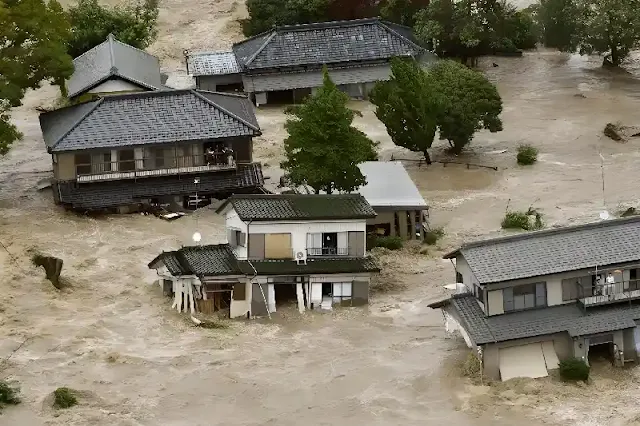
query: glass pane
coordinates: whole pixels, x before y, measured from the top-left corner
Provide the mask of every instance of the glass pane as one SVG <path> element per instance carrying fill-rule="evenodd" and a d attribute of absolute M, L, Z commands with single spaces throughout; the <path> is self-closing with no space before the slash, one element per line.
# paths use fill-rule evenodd
<path fill-rule="evenodd" d="M 513 302 L 514 300 L 514 309 L 516 310 L 520 310 L 525 309 L 525 296 L 523 295 L 514 295 Z"/>
<path fill-rule="evenodd" d="M 343 283 L 342 286 L 342 295 L 345 297 L 351 297 L 352 293 L 352 283 Z"/>

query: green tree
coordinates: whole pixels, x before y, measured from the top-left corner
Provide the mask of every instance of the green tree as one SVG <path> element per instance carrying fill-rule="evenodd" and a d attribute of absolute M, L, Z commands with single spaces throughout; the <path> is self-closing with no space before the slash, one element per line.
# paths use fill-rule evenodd
<path fill-rule="evenodd" d="M 388 81 L 382 81 L 377 83 L 370 95 L 370 100 L 376 107 L 375 113 L 378 119 L 384 124 L 391 139 L 397 145 L 413 151 L 423 153 L 427 163 L 432 164 L 428 151 L 432 144 L 435 136 L 438 116 L 441 110 L 437 88 L 434 82 L 419 65 L 415 60 L 393 59 L 391 66 L 392 75 Z"/>
<path fill-rule="evenodd" d="M 247 0 L 246 4 L 249 14 L 249 18 L 242 21 L 243 32 L 245 36 L 250 37 L 268 31 L 277 26 L 317 22 L 326 20 L 327 10 L 332 0 Z"/>
<path fill-rule="evenodd" d="M 579 8 L 582 20 L 578 23 L 579 27 L 579 49 L 581 54 L 605 54 L 604 65 L 619 66 L 628 56 L 631 50 L 640 47 L 640 0 L 579 0 Z"/>
<path fill-rule="evenodd" d="M 438 118 L 438 127 L 441 141 L 447 139 L 454 153 L 460 153 L 465 146 L 470 143 L 474 135 L 478 130 L 485 129 L 491 132 L 497 132 L 502 130 L 502 122 L 499 116 L 502 111 L 502 101 L 496 87 L 482 74 L 454 61 L 444 60 L 437 63 L 430 69 L 428 74 L 438 88 L 441 98 L 441 108 Z"/>
<path fill-rule="evenodd" d="M 50 80 L 64 91 L 64 82 L 73 72 L 72 60 L 66 52 L 66 45 L 69 35 L 69 25 L 61 6 L 56 0 L 3 0 L 0 4 L 0 66 L 0 154 L 6 154 L 13 142 L 20 139 L 21 135 L 15 126 L 10 123 L 10 108 L 19 106 L 27 89 L 37 89 L 43 80 Z"/>
<path fill-rule="evenodd" d="M 158 14 L 158 0 L 144 0 L 131 5 L 110 8 L 100 5 L 97 0 L 79 0 L 77 6 L 70 8 L 68 15 L 72 28 L 72 37 L 68 44 L 68 52 L 75 58 L 104 41 L 111 32 L 119 41 L 141 49 L 148 47 L 155 39 L 157 35 L 156 25 Z"/>
<path fill-rule="evenodd" d="M 323 86 L 319 88 L 316 94 L 310 97 L 300 106 L 290 110 L 294 117 L 286 122 L 285 127 L 289 135 L 284 142 L 286 159 L 281 165 L 293 183 L 298 185 L 307 184 L 317 192 L 324 191 L 329 194 L 338 191 L 350 192 L 365 184 L 366 180 L 357 166 L 361 162 L 375 160 L 377 156 L 375 151 L 376 145 L 362 132 L 351 126 L 356 113 L 347 107 L 348 96 L 339 90 L 329 77 L 328 72 L 325 67 Z"/>
<path fill-rule="evenodd" d="M 531 10 L 539 28 L 542 43 L 547 47 L 555 48 L 562 51 L 568 51 L 573 52 L 577 50 L 579 39 L 581 17 L 576 0 L 541 0 L 539 4 L 535 4 Z"/>
<path fill-rule="evenodd" d="M 407 26 L 414 26 L 416 15 L 421 9 L 426 8 L 429 4 L 429 0 L 385 0 L 381 5 L 380 12 L 381 16 L 386 20 Z"/>

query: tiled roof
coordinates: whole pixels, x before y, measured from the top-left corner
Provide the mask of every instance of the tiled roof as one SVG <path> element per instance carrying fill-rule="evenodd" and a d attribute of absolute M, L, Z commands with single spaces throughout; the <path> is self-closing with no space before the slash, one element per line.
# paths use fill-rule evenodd
<path fill-rule="evenodd" d="M 188 64 L 189 73 L 194 76 L 209 75 L 227 75 L 240 73 L 240 69 L 236 60 L 235 54 L 230 51 L 228 52 L 202 52 L 189 54 L 187 62 Z"/>
<path fill-rule="evenodd" d="M 266 195 L 234 195 L 227 200 L 218 208 L 217 213 L 223 212 L 230 204 L 243 222 L 244 221 L 310 220 L 364 219 L 376 217 L 376 213 L 363 196 L 357 194 L 333 195 L 311 194 L 270 194 Z"/>
<path fill-rule="evenodd" d="M 260 135 L 260 130 L 253 112 L 253 106 L 247 97 L 229 94 L 220 94 L 195 90 L 169 90 L 104 96 L 95 101 L 76 105 L 39 115 L 44 139 L 50 152 L 74 151 L 86 149 L 116 147 L 194 141 L 222 138 Z"/>
<path fill-rule="evenodd" d="M 584 313 L 575 303 L 539 309 L 486 317 L 475 298 L 470 295 L 457 296 L 451 298 L 449 302 L 459 315 L 465 328 L 474 342 L 478 345 L 566 332 L 572 337 L 603 333 L 636 327 L 635 320 L 640 318 L 640 305 L 626 305 L 591 309 Z"/>
<path fill-rule="evenodd" d="M 222 195 L 237 192 L 253 192 L 264 185 L 264 180 L 260 163 L 254 163 L 247 165 L 238 165 L 237 170 L 198 174 L 200 180 L 197 189 L 192 176 L 155 177 L 141 178 L 135 181 L 126 180 L 76 184 L 75 182 L 61 182 L 57 184 L 62 203 L 70 206 L 75 209 L 95 210 L 135 204 L 141 200 L 171 195 L 176 196 L 192 195 L 196 192 Z"/>
<path fill-rule="evenodd" d="M 464 257 L 479 283 L 484 284 L 545 275 L 575 270 L 599 267 L 640 260 L 640 217 L 632 217 L 588 224 L 520 234 L 513 236 L 468 243 L 452 253 L 447 254 L 444 258 L 454 258 L 459 252 Z"/>
<path fill-rule="evenodd" d="M 162 85 L 159 62 L 158 58 L 148 53 L 118 41 L 110 34 L 107 40 L 76 58 L 73 61 L 75 69 L 67 84 L 68 96 L 72 98 L 81 94 L 112 77 L 118 77 L 144 88 L 151 90 L 161 89 Z"/>
<path fill-rule="evenodd" d="M 377 272 L 381 271 L 374 259 L 370 257 L 363 257 L 361 258 L 341 258 L 319 259 L 308 259 L 306 264 L 299 264 L 295 261 L 291 260 L 253 260 L 249 263 L 248 261 L 239 261 L 240 266 L 249 276 L 254 274 L 254 268 L 258 275 L 269 275 L 324 274 L 353 273 Z"/>
<path fill-rule="evenodd" d="M 173 276 L 190 275 L 204 276 L 227 275 L 238 275 L 242 274 L 232 250 L 227 243 L 218 245 L 194 246 L 183 247 L 179 250 L 168 252 L 164 252 L 149 263 L 148 267 L 155 270 L 164 264 Z"/>
<path fill-rule="evenodd" d="M 416 56 L 426 51 L 410 36 L 410 29 L 375 18 L 346 21 L 339 21 L 287 26 L 279 27 L 234 45 L 233 50 L 240 67 L 244 70 L 253 70 L 304 65 L 317 65 L 342 63 L 352 61 L 366 61 L 385 60 L 399 56 Z"/>

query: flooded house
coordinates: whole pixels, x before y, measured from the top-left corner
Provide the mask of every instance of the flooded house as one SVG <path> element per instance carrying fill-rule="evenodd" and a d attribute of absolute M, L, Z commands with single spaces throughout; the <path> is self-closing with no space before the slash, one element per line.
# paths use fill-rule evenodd
<path fill-rule="evenodd" d="M 469 347 L 478 353 L 485 373 L 488 377 L 505 380 L 515 377 L 542 377 L 558 366 L 559 360 L 576 357 L 588 363 L 603 358 L 618 366 L 636 362 L 640 345 L 640 330 L 637 325 L 640 319 L 640 217 L 634 217 L 540 231 L 468 243 L 445 256 L 454 263 L 458 291 L 449 298 L 430 304 L 431 308 L 443 310 L 448 328 L 460 331 Z"/>
<path fill-rule="evenodd" d="M 295 304 L 300 312 L 308 309 L 331 310 L 334 305 L 353 306 L 368 304 L 370 278 L 380 270 L 375 261 L 365 253 L 366 221 L 376 214 L 364 198 L 359 194 L 339 195 L 266 194 L 262 195 L 233 195 L 216 210 L 225 217 L 228 243 L 224 244 L 183 247 L 174 251 L 163 252 L 148 264 L 149 268 L 156 270 L 166 292 L 174 297 L 173 306 L 179 310 L 211 312 L 229 308 L 229 317 L 268 316 L 287 304 Z"/>
<path fill-rule="evenodd" d="M 158 58 L 142 50 L 118 41 L 113 34 L 109 34 L 105 41 L 84 53 L 73 60 L 74 72 L 66 83 L 66 87 L 70 101 L 74 103 L 79 101 L 88 100 L 97 95 L 111 93 L 135 92 L 168 89 L 164 84 L 167 78 L 161 74 Z"/>
<path fill-rule="evenodd" d="M 148 204 L 161 203 L 182 203 L 185 207 L 194 196 L 204 202 L 213 198 L 227 198 L 230 194 L 260 191 L 264 183 L 261 166 L 253 161 L 253 137 L 261 134 L 250 100 L 246 96 L 193 90 L 160 90 L 99 96 L 87 102 L 80 103 L 40 115 L 40 125 L 47 151 L 52 156 L 53 170 L 52 190 L 56 203 L 72 209 L 85 210 L 118 209 L 122 211 Z"/>
<path fill-rule="evenodd" d="M 341 90 L 355 98 L 366 98 L 376 81 L 387 80 L 390 76 L 390 60 L 395 57 L 412 57 L 424 63 L 433 62 L 437 57 L 417 44 L 410 28 L 376 18 L 282 26 L 234 44 L 231 52 L 206 52 L 191 54 L 187 53 L 187 65 L 196 82 L 196 87 L 207 90 L 220 90 L 221 86 L 238 88 L 241 81 L 243 91 L 253 98 L 256 104 L 300 102 L 323 84 L 322 67 L 326 66 L 333 81 Z"/>

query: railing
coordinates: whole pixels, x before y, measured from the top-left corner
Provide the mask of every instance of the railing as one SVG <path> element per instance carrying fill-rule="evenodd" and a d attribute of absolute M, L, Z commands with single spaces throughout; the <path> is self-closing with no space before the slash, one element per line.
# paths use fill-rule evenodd
<path fill-rule="evenodd" d="M 579 302 L 585 307 L 635 300 L 640 298 L 640 280 L 632 280 L 613 283 L 609 283 L 589 285 L 584 285 L 578 284 Z"/>
<path fill-rule="evenodd" d="M 76 164 L 76 174 L 78 182 L 90 182 L 110 180 L 131 179 L 140 177 L 161 176 L 194 173 L 206 171 L 235 169 L 236 163 L 234 158 L 223 154 L 213 154 L 209 155 L 198 155 L 167 157 L 147 157 L 115 161 L 84 163 Z"/>
<path fill-rule="evenodd" d="M 348 255 L 348 248 L 325 247 L 323 248 L 307 248 L 307 256 L 344 256 Z"/>

